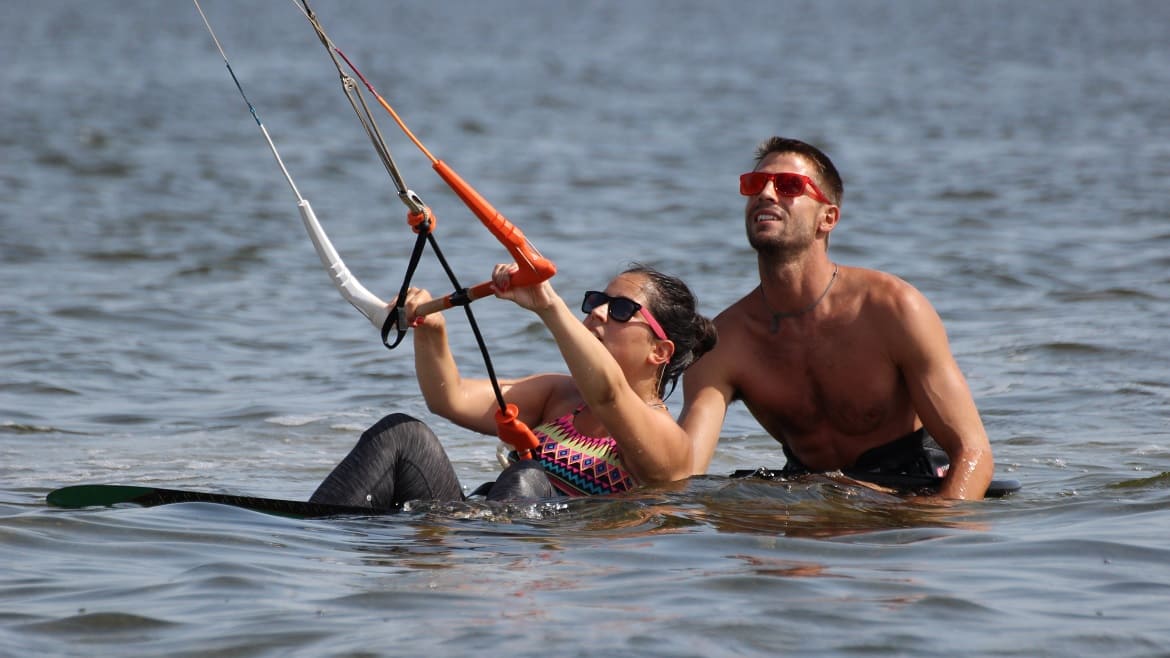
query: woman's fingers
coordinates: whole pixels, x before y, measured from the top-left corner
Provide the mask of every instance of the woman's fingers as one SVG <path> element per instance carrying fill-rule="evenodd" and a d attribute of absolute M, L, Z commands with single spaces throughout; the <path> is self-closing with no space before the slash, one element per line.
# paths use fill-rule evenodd
<path fill-rule="evenodd" d="M 428 302 L 433 298 L 428 291 L 420 288 L 411 287 L 407 289 L 404 304 L 403 304 L 406 314 L 407 323 L 412 327 L 417 328 L 424 324 L 429 316 L 421 316 L 415 315 L 419 306 Z M 432 315 L 438 316 L 434 324 L 442 323 L 441 314 L 436 313 Z"/>
<path fill-rule="evenodd" d="M 512 274 L 519 270 L 517 263 L 506 263 L 504 264 L 498 264 L 493 268 L 492 279 L 493 289 L 497 292 L 502 292 L 506 291 L 510 288 L 511 278 Z"/>

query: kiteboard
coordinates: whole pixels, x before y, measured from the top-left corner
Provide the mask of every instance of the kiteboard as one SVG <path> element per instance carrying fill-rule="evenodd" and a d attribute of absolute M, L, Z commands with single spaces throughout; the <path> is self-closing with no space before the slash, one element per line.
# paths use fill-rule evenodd
<path fill-rule="evenodd" d="M 50 505 L 63 508 L 107 507 L 122 504 L 131 504 L 143 507 L 151 507 L 168 504 L 197 502 L 221 504 L 285 517 L 301 519 L 341 516 L 364 516 L 379 515 L 387 513 L 376 509 L 351 506 L 226 494 L 212 492 L 123 485 L 91 484 L 69 486 L 51 491 L 46 498 Z"/>
<path fill-rule="evenodd" d="M 151 507 L 179 503 L 209 503 L 225 505 L 284 517 L 300 519 L 346 516 L 369 516 L 389 514 L 393 511 L 353 506 L 237 495 L 203 491 L 127 485 L 88 484 L 68 486 L 51 491 L 46 497 L 48 504 L 56 507 L 74 509 L 93 507 L 108 507 L 123 504 Z M 930 493 L 937 491 L 943 479 L 923 476 L 897 475 L 865 474 L 846 474 L 853 478 L 906 493 Z M 1022 489 L 1018 480 L 998 479 L 991 482 L 985 495 L 990 498 L 1000 498 L 1014 493 Z M 731 478 L 757 477 L 768 479 L 783 479 L 779 472 L 767 469 L 737 470 Z"/>

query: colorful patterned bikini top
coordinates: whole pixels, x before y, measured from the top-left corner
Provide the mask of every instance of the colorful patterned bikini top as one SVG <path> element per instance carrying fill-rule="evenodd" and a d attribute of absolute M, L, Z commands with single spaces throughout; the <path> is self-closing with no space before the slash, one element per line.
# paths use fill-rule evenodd
<path fill-rule="evenodd" d="M 572 421 L 586 406 L 582 405 L 572 412 L 561 417 L 531 429 L 541 442 L 540 446 L 534 450 L 534 459 L 539 462 L 548 475 L 553 486 L 559 491 L 570 496 L 598 495 L 627 491 L 638 484 L 633 476 L 622 468 L 619 449 L 613 437 L 589 437 L 577 431 Z M 509 456 L 515 461 L 515 452 Z"/>

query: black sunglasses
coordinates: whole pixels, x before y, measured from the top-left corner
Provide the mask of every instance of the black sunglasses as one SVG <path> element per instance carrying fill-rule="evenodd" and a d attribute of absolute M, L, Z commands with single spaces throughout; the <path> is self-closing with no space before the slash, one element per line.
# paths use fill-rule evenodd
<path fill-rule="evenodd" d="M 659 323 L 641 304 L 623 296 L 611 296 L 603 292 L 590 290 L 585 292 L 581 307 L 583 313 L 588 314 L 600 306 L 608 304 L 607 317 L 616 321 L 625 323 L 630 321 L 635 313 L 640 313 L 656 336 L 662 340 L 667 340 L 667 336 Z"/>

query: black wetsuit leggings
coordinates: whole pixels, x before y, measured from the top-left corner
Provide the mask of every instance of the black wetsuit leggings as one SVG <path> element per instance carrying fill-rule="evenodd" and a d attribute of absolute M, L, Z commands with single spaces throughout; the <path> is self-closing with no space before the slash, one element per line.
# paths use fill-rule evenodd
<path fill-rule="evenodd" d="M 438 438 L 426 424 L 406 414 L 390 414 L 363 433 L 354 447 L 323 481 L 311 497 L 310 502 L 366 507 L 382 511 L 396 510 L 409 500 L 458 501 L 465 499 L 458 477 Z M 504 471 L 494 483 L 487 483 L 476 490 L 475 494 L 485 494 L 489 500 L 504 500 L 551 497 L 558 495 L 544 471 L 536 461 L 526 460 L 515 463 Z"/>

